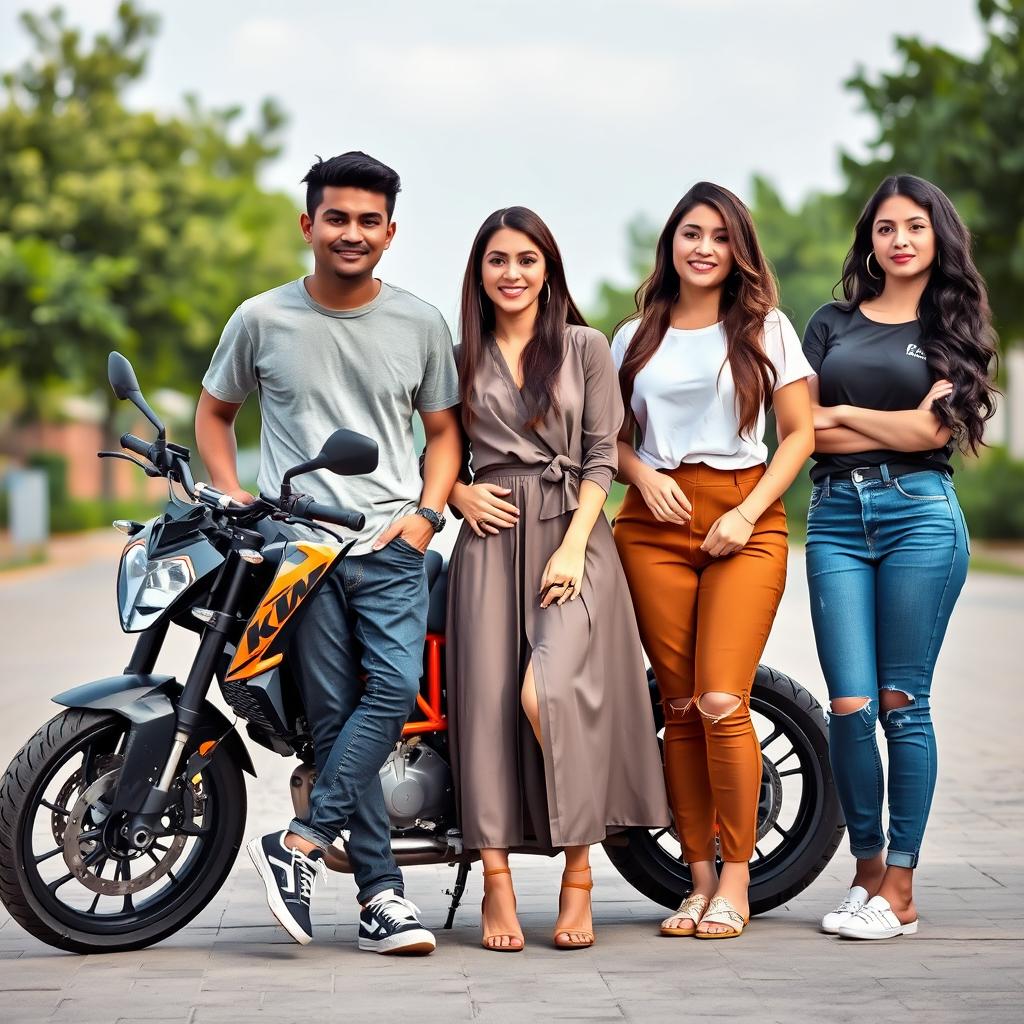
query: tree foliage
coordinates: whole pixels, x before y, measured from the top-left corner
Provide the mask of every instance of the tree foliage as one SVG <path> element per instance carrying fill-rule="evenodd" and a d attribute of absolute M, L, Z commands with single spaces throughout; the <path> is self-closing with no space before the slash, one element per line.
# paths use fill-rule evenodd
<path fill-rule="evenodd" d="M 641 214 L 632 220 L 627 227 L 627 260 L 633 284 L 622 285 L 606 280 L 600 284 L 596 301 L 587 315 L 588 322 L 611 338 L 618 323 L 635 311 L 635 292 L 641 281 L 647 277 L 653 267 L 655 247 L 661 228 Z"/>
<path fill-rule="evenodd" d="M 105 359 L 112 347 L 143 360 L 148 390 L 162 383 L 194 392 L 222 325 L 241 299 L 301 273 L 303 248 L 290 199 L 261 189 L 258 174 L 277 153 L 284 116 L 272 101 L 265 101 L 251 127 L 242 125 L 240 108 L 209 110 L 187 96 L 179 113 L 167 114 L 127 107 L 124 92 L 142 76 L 158 21 L 128 1 L 119 5 L 113 30 L 86 41 L 59 8 L 44 16 L 24 13 L 20 20 L 35 46 L 28 61 L 3 75 L 0 114 L 0 360 L 16 374 L 30 414 L 54 382 L 69 382 L 78 390 L 90 391 L 105 383 Z"/>
<path fill-rule="evenodd" d="M 948 194 L 971 229 L 978 265 L 988 284 L 996 320 L 1004 343 L 1024 337 L 1024 58 L 1024 0 L 978 0 L 978 10 L 985 29 L 985 47 L 978 58 L 966 57 L 911 37 L 898 37 L 895 44 L 903 66 L 895 73 L 870 76 L 862 69 L 846 84 L 860 96 L 878 124 L 878 135 L 871 141 L 869 159 L 859 161 L 846 153 L 842 163 L 849 185 L 846 195 L 852 217 L 887 173 L 910 172 L 933 181 Z"/>
<path fill-rule="evenodd" d="M 878 123 L 865 160 L 841 154 L 846 185 L 837 193 L 814 192 L 789 208 L 767 180 L 754 176 L 750 206 L 764 248 L 778 275 L 783 307 L 800 331 L 815 308 L 830 298 L 852 237 L 854 221 L 875 187 L 888 174 L 906 171 L 932 180 L 949 195 L 974 235 L 976 260 L 988 284 L 996 320 L 1004 343 L 1024 336 L 1024 0 L 978 0 L 978 11 L 985 28 L 985 45 L 979 57 L 966 57 L 911 37 L 898 37 L 894 43 L 902 64 L 898 71 L 871 76 L 862 69 L 846 83 Z M 649 270 L 658 228 L 639 218 L 628 229 L 633 285 L 602 284 L 594 311 L 594 323 L 607 331 L 633 309 L 632 292 Z"/>

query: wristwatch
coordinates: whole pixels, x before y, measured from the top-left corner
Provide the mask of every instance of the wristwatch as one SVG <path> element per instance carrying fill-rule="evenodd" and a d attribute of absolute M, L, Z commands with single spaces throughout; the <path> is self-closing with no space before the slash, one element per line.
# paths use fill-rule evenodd
<path fill-rule="evenodd" d="M 424 518 L 431 524 L 435 533 L 441 532 L 446 524 L 446 518 L 429 507 L 421 507 L 416 510 L 415 514 Z"/>

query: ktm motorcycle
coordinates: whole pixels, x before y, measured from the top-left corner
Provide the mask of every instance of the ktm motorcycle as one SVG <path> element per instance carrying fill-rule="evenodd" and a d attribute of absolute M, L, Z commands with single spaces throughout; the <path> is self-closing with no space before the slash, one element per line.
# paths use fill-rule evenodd
<path fill-rule="evenodd" d="M 287 471 L 278 496 L 263 495 L 245 506 L 191 476 L 188 449 L 168 441 L 162 423 L 146 403 L 128 360 L 112 352 L 107 373 L 116 396 L 131 401 L 158 430 L 153 442 L 125 433 L 121 451 L 99 454 L 128 460 L 169 483 L 165 512 L 147 523 L 115 522 L 128 538 L 118 569 L 117 598 L 122 630 L 140 635 L 125 672 L 69 689 L 53 698 L 64 710 L 41 727 L 14 758 L 0 784 L 0 897 L 14 920 L 52 947 L 83 953 L 139 949 L 184 928 L 220 890 L 237 856 L 246 824 L 246 774 L 256 774 L 236 724 L 240 718 L 250 741 L 300 762 L 289 786 L 297 816 L 305 817 L 315 773 L 311 730 L 288 664 L 288 641 L 315 594 L 352 546 L 329 526 L 362 529 L 362 513 L 322 504 L 292 489 L 291 478 L 315 470 L 364 475 L 377 467 L 376 443 L 345 429 L 331 434 L 318 456 Z M 755 914 L 777 906 L 803 890 L 822 871 L 839 842 L 844 828 L 831 777 L 822 709 L 808 692 L 784 675 L 762 665 L 750 701 L 764 752 L 757 847 L 751 866 L 751 907 Z M 416 708 L 380 775 L 392 826 L 392 846 L 399 865 L 448 863 L 458 867 L 446 927 L 451 927 L 476 852 L 464 848 L 456 813 L 449 759 L 445 694 L 445 613 L 447 578 L 440 554 L 428 550 L 429 609 L 422 681 Z M 672 909 L 691 885 L 674 828 L 632 830 L 608 837 L 604 845 L 612 864 L 640 893 Z M 184 683 L 154 670 L 171 624 L 200 633 L 197 652 Z M 329 868 L 350 871 L 342 835 L 326 856 Z M 317 530 L 324 542 L 290 539 L 276 523 Z M 230 722 L 207 698 L 214 679 L 237 720 Z M 658 730 L 664 725 L 653 677 L 649 688 Z"/>

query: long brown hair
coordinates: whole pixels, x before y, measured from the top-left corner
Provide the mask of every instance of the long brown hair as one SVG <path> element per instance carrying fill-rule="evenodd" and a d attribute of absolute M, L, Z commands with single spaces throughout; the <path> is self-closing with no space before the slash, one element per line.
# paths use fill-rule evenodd
<path fill-rule="evenodd" d="M 528 427 L 533 427 L 542 421 L 550 409 L 558 410 L 555 380 L 564 357 L 564 329 L 567 324 L 582 325 L 586 322 L 568 291 L 561 254 L 550 230 L 538 215 L 525 207 L 516 206 L 495 211 L 482 224 L 474 240 L 463 280 L 460 323 L 460 393 L 464 417 L 468 423 L 473 417 L 472 397 L 475 374 L 483 354 L 484 339 L 493 332 L 495 325 L 495 306 L 482 288 L 482 261 L 492 236 L 502 228 L 517 230 L 528 236 L 544 256 L 547 274 L 547 281 L 541 296 L 533 337 L 523 352 L 522 365 L 524 382 L 523 394 L 529 413 Z"/>
<path fill-rule="evenodd" d="M 769 404 L 778 376 L 763 344 L 766 316 L 779 303 L 775 279 L 759 244 L 749 210 L 739 198 L 725 188 L 709 182 L 698 182 L 682 197 L 670 215 L 658 239 L 654 269 L 636 292 L 637 313 L 625 319 L 619 326 L 638 318 L 640 322 L 619 371 L 620 386 L 627 415 L 623 430 L 630 435 L 634 427 L 631 403 L 636 376 L 656 353 L 669 327 L 672 307 L 679 295 L 679 278 L 673 262 L 674 235 L 685 214 L 700 203 L 711 207 L 722 217 L 728 232 L 734 263 L 723 289 L 720 308 L 727 344 L 727 356 L 735 383 L 737 410 L 741 435 L 754 431 L 760 410 Z"/>

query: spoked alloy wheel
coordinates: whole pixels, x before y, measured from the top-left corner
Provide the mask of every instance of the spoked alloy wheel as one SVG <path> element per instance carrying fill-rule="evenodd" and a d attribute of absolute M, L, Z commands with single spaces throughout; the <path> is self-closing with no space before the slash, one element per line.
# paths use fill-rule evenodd
<path fill-rule="evenodd" d="M 819 875 L 836 851 L 845 829 L 829 766 L 826 724 L 821 707 L 808 691 L 783 674 L 760 665 L 751 696 L 751 715 L 761 744 L 763 769 L 759 803 L 757 842 L 751 864 L 750 904 L 753 915 L 773 909 L 800 893 Z M 692 886 L 675 827 L 653 830 L 633 829 L 604 843 L 606 852 L 619 873 L 644 895 L 673 910 Z M 654 701 L 657 728 L 663 725 L 660 704 Z"/>
<path fill-rule="evenodd" d="M 51 945 L 77 952 L 109 952 L 143 948 L 173 933 L 194 917 L 220 889 L 239 849 L 245 822 L 245 787 L 240 768 L 223 753 L 215 757 L 185 793 L 178 782 L 178 801 L 162 822 L 166 835 L 156 837 L 144 850 L 132 849 L 125 837 L 125 824 L 109 814 L 110 800 L 119 780 L 129 723 L 116 715 L 69 709 L 51 720 L 23 747 L 10 766 L 0 786 L 0 897 L 13 917 L 32 934 Z M 191 836 L 182 829 L 187 825 L 207 831 Z"/>

